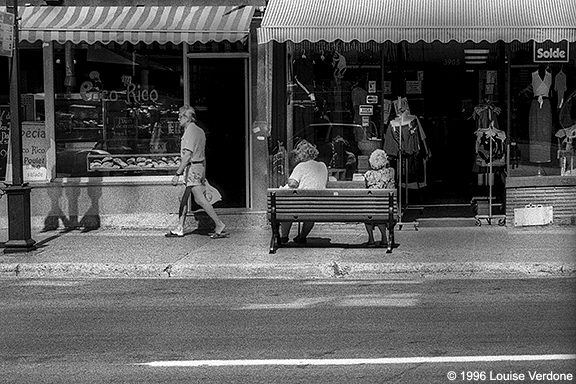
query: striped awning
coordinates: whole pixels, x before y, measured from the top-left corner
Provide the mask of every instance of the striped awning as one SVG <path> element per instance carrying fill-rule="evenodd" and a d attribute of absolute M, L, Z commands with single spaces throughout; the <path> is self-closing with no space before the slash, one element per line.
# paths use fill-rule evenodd
<path fill-rule="evenodd" d="M 270 0 L 258 32 L 259 43 L 265 43 L 272 40 L 280 42 L 290 41 L 298 43 L 306 40 L 312 42 L 341 40 L 345 42 L 356 41 L 395 42 L 406 41 L 413 43 L 418 41 L 431 42 L 436 41 L 445 42 L 486 41 L 492 43 L 499 41 L 510 42 L 515 41 L 526 42 L 532 40 L 540 42 L 547 40 L 558 41 L 565 40 L 576 42 L 576 0 L 353 0 Z"/>
<path fill-rule="evenodd" d="M 185 42 L 189 43 L 227 40 L 233 42 L 244 39 L 248 34 L 254 10 L 254 6 L 113 6 L 109 7 L 97 6 L 30 6 L 19 7 L 20 25 L 20 40 L 34 42 L 38 40 L 64 43 L 69 40 L 75 43 L 84 42 L 91 44 L 97 42 L 107 43 L 111 42 L 150 43 L 177 43 Z"/>

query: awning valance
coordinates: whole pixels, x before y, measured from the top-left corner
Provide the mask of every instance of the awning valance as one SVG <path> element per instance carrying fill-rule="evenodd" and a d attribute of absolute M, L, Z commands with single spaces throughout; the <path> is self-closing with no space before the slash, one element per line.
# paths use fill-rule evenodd
<path fill-rule="evenodd" d="M 150 43 L 154 42 L 165 43 L 171 42 L 177 44 L 183 42 L 191 43 L 227 40 L 233 42 L 244 39 L 248 33 L 254 10 L 254 6 L 114 6 L 110 7 L 96 6 L 29 6 L 19 8 L 20 24 L 20 40 L 34 42 L 38 40 L 64 43 L 69 40 L 75 43 L 84 42 L 91 44 L 97 42 L 107 43 L 111 42 Z"/>
<path fill-rule="evenodd" d="M 341 40 L 347 42 L 356 40 L 362 42 L 374 41 L 379 42 L 390 41 L 396 43 L 402 41 L 413 43 L 419 41 L 431 42 L 466 41 L 511 42 L 516 40 L 522 42 L 533 40 L 540 42 L 547 40 L 558 41 L 565 40 L 576 42 L 576 0 L 353 0 L 270 0 L 258 32 L 259 43 L 265 43 L 272 40 L 280 42 L 290 41 L 298 43 L 307 40 L 312 42 Z"/>

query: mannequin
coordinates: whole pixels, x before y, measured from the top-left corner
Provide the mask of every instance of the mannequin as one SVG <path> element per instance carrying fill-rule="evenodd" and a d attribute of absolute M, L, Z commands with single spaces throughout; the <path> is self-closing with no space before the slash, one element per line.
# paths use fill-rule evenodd
<path fill-rule="evenodd" d="M 550 153 L 552 134 L 552 112 L 549 94 L 552 83 L 552 75 L 549 67 L 545 67 L 544 65 L 540 65 L 537 71 L 532 72 L 532 83 L 531 83 L 533 94 L 529 115 L 529 157 L 531 162 L 536 163 L 546 163 L 551 161 L 551 157 Z"/>

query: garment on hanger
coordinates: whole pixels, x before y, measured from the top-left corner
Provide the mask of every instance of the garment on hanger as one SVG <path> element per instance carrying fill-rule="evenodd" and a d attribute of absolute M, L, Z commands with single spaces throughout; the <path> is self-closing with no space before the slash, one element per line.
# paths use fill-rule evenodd
<path fill-rule="evenodd" d="M 397 156 L 401 148 L 402 154 L 410 155 L 414 155 L 418 153 L 423 149 L 428 152 L 425 142 L 426 137 L 420 121 L 416 116 L 404 112 L 398 117 L 389 122 L 385 135 L 384 149 L 387 154 L 393 156 Z"/>
<path fill-rule="evenodd" d="M 310 95 L 312 95 L 314 91 L 314 75 L 313 60 L 306 55 L 303 50 L 301 56 L 293 61 L 293 74 L 296 85 L 294 97 L 297 100 L 302 100 L 311 99 Z"/>
<path fill-rule="evenodd" d="M 366 104 L 366 97 L 368 94 L 368 92 L 357 84 L 351 89 L 351 96 L 354 112 L 354 118 L 353 122 L 360 125 L 362 122 L 362 117 L 359 112 L 360 106 Z"/>
<path fill-rule="evenodd" d="M 556 75 L 555 80 L 554 90 L 557 92 L 558 103 L 557 107 L 559 110 L 562 106 L 564 101 L 564 93 L 566 92 L 567 88 L 567 82 L 566 75 L 561 69 L 560 72 Z"/>
<path fill-rule="evenodd" d="M 552 119 L 552 110 L 549 98 L 549 93 L 552 82 L 552 74 L 546 69 L 543 76 L 538 71 L 532 72 L 532 79 L 533 97 L 529 113 L 529 158 L 532 163 L 543 163 L 552 161 L 550 151 L 551 147 L 553 122 Z"/>
<path fill-rule="evenodd" d="M 476 139 L 475 149 L 476 155 L 475 163 L 473 169 L 474 172 L 481 172 L 480 167 L 489 167 L 491 162 L 493 166 L 505 166 L 505 145 L 506 135 L 499 127 L 497 117 L 501 112 L 501 109 L 497 107 L 489 100 L 485 100 L 474 108 L 473 117 L 476 121 L 477 130 L 475 131 Z"/>
<path fill-rule="evenodd" d="M 333 70 L 334 79 L 337 84 L 340 84 L 343 78 L 347 68 L 346 58 L 340 53 L 337 51 L 335 51 L 332 58 Z"/>
<path fill-rule="evenodd" d="M 505 146 L 506 134 L 502 131 L 493 127 L 489 127 L 491 128 L 479 129 L 475 132 L 476 138 L 476 164 L 481 167 L 496 166 L 505 166 Z M 490 153 L 490 147 L 492 150 Z"/>

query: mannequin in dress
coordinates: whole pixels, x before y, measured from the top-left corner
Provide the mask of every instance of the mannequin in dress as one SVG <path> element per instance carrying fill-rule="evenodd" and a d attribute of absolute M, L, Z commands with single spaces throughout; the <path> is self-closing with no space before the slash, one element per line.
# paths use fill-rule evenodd
<path fill-rule="evenodd" d="M 536 163 L 546 163 L 551 161 L 551 156 L 550 152 L 552 136 L 552 112 L 549 94 L 552 84 L 552 75 L 550 69 L 541 64 L 537 71 L 532 72 L 532 83 L 531 83 L 533 94 L 529 115 L 529 157 L 531 162 Z"/>

